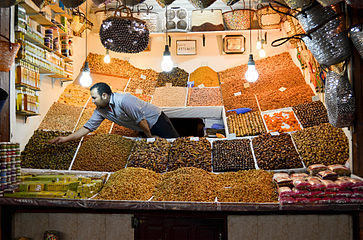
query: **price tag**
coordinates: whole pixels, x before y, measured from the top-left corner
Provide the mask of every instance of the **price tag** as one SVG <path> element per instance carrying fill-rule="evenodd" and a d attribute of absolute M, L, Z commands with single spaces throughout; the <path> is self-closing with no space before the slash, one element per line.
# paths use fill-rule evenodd
<path fill-rule="evenodd" d="M 269 133 L 273 136 L 277 136 L 280 135 L 279 132 L 271 132 Z"/>
<path fill-rule="evenodd" d="M 136 89 L 135 92 L 137 94 L 142 94 L 143 92 L 143 90 L 141 89 Z"/>
<path fill-rule="evenodd" d="M 238 93 L 234 93 L 234 96 L 240 96 L 241 94 L 241 92 L 236 92 Z"/>
<path fill-rule="evenodd" d="M 199 137 L 190 137 L 190 140 L 193 141 L 199 141 Z"/>
<path fill-rule="evenodd" d="M 283 87 L 282 86 L 279 90 L 279 91 L 283 92 L 288 88 Z"/>
<path fill-rule="evenodd" d="M 244 88 L 249 88 L 250 86 L 250 84 L 248 83 L 244 83 Z"/>
<path fill-rule="evenodd" d="M 165 86 L 169 88 L 170 87 L 172 87 L 172 83 L 166 83 L 166 85 Z"/>
<path fill-rule="evenodd" d="M 155 140 L 155 138 L 147 138 L 147 143 L 152 142 L 156 141 Z"/>
<path fill-rule="evenodd" d="M 227 139 L 236 139 L 236 133 L 231 133 L 227 135 Z"/>
<path fill-rule="evenodd" d="M 194 87 L 194 81 L 190 81 L 192 82 L 187 82 L 187 86 L 190 88 Z"/>
<path fill-rule="evenodd" d="M 316 96 L 312 96 L 312 101 L 319 101 L 320 99 L 318 95 L 314 95 Z"/>
<path fill-rule="evenodd" d="M 204 88 L 205 87 L 204 84 L 200 84 L 199 86 L 198 84 L 198 88 Z"/>
<path fill-rule="evenodd" d="M 146 76 L 142 74 L 141 73 L 140 78 L 145 80 L 146 78 Z"/>

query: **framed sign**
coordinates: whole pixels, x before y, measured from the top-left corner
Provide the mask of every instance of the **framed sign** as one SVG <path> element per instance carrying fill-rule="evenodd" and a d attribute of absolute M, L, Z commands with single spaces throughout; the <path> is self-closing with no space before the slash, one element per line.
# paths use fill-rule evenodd
<path fill-rule="evenodd" d="M 245 52 L 245 37 L 242 35 L 228 35 L 223 38 L 223 51 L 227 54 L 241 54 Z"/>
<path fill-rule="evenodd" d="M 177 40 L 176 43 L 176 54 L 179 55 L 195 55 L 196 53 L 196 40 Z"/>

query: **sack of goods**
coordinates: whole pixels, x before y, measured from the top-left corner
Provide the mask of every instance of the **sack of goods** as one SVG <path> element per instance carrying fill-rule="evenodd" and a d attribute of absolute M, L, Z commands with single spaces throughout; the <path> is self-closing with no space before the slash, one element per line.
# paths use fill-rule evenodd
<path fill-rule="evenodd" d="M 144 21 L 133 17 L 130 9 L 126 7 L 122 7 L 115 11 L 115 16 L 110 17 L 104 20 L 100 28 L 100 38 L 101 42 L 105 48 L 115 52 L 128 53 L 136 53 L 144 51 L 148 45 L 149 39 L 149 31 Z M 127 16 L 121 16 L 122 10 L 126 10 Z"/>
<path fill-rule="evenodd" d="M 192 13 L 192 26 L 191 31 L 197 32 L 202 31 L 223 31 L 224 29 L 222 13 L 223 12 L 219 9 L 214 9 L 210 10 L 193 10 Z"/>

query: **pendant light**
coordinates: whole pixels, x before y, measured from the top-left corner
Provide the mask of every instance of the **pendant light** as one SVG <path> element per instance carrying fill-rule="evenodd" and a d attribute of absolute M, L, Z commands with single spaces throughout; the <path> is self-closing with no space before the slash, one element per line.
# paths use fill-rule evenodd
<path fill-rule="evenodd" d="M 259 75 L 255 67 L 255 63 L 253 59 L 252 48 L 252 19 L 251 10 L 250 12 L 250 51 L 248 63 L 248 68 L 245 74 L 245 77 L 248 82 L 254 82 L 258 80 Z M 250 9 L 251 7 L 251 0 L 249 1 Z"/>
<path fill-rule="evenodd" d="M 109 49 L 106 49 L 106 54 L 104 58 L 104 61 L 107 65 L 108 64 L 112 61 L 111 60 L 109 53 Z"/>
<path fill-rule="evenodd" d="M 174 64 L 171 58 L 171 54 L 169 48 L 168 42 L 167 25 L 167 6 L 166 4 L 165 19 L 165 29 L 166 29 L 165 34 L 166 38 L 165 41 L 165 49 L 163 55 L 162 62 L 161 60 L 161 65 L 162 71 L 166 72 L 170 72 L 173 69 L 174 65 Z"/>
<path fill-rule="evenodd" d="M 266 51 L 264 50 L 263 45 L 261 45 L 261 49 L 259 50 L 259 54 L 260 58 L 262 58 L 266 57 Z"/>
<path fill-rule="evenodd" d="M 260 50 L 262 47 L 262 39 L 260 39 L 260 35 L 259 32 L 260 32 L 258 29 L 258 33 L 256 45 L 256 49 Z"/>
<path fill-rule="evenodd" d="M 86 28 L 86 59 L 84 67 L 82 71 L 82 73 L 80 79 L 80 85 L 84 87 L 88 87 L 91 86 L 92 82 L 92 77 L 91 79 L 89 64 L 87 60 L 88 48 L 88 43 L 87 26 Z M 87 18 L 88 4 L 87 0 L 86 1 L 86 25 L 87 23 Z"/>

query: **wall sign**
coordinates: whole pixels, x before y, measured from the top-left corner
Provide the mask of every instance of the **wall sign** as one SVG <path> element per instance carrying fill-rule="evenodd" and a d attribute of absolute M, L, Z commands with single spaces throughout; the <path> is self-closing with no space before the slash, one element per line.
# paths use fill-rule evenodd
<path fill-rule="evenodd" d="M 179 55 L 195 55 L 196 53 L 196 40 L 177 40 L 176 43 L 176 54 Z"/>
<path fill-rule="evenodd" d="M 245 52 L 245 37 L 242 35 L 228 35 L 223 38 L 223 51 L 227 54 L 241 54 Z"/>

